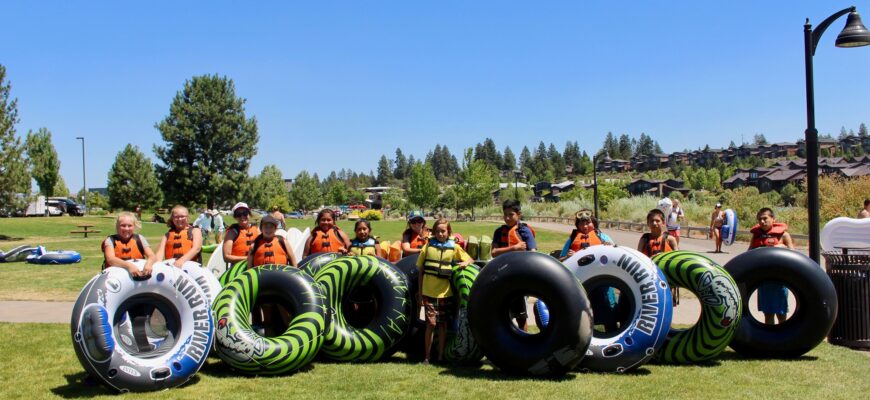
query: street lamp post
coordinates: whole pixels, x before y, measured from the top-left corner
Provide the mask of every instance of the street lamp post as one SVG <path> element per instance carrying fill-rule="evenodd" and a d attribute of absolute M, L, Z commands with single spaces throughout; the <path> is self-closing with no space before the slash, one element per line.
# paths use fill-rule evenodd
<path fill-rule="evenodd" d="M 820 38 L 830 24 L 843 15 L 849 13 L 846 25 L 838 36 L 835 43 L 837 47 L 858 47 L 870 44 L 870 32 L 865 28 L 855 7 L 853 6 L 837 12 L 826 19 L 813 30 L 808 18 L 804 27 L 806 79 L 807 116 L 807 128 L 805 132 L 805 151 L 807 162 L 807 187 L 808 195 L 807 200 L 808 216 L 809 252 L 812 259 L 818 263 L 820 259 L 820 252 L 819 241 L 820 237 L 819 226 L 820 225 L 818 175 L 818 132 L 815 126 L 813 67 L 813 57 Z"/>
<path fill-rule="evenodd" d="M 597 153 L 593 157 L 593 192 L 594 210 L 594 214 L 595 218 L 599 218 L 599 196 L 597 178 Z"/>
<path fill-rule="evenodd" d="M 82 159 L 83 181 L 83 193 L 84 191 L 83 200 L 84 212 L 86 213 L 88 208 L 87 205 L 87 192 L 88 194 L 86 182 L 85 155 L 85 146 L 84 137 L 76 137 L 77 140 L 81 140 L 82 146 Z"/>
<path fill-rule="evenodd" d="M 522 170 L 514 170 L 515 180 L 515 196 L 517 200 L 519 200 L 518 187 L 518 180 L 523 174 Z"/>

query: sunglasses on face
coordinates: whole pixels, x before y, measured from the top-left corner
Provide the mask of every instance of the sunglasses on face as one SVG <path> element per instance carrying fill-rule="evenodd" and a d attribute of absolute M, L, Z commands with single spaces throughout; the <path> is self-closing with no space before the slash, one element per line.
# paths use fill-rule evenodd
<path fill-rule="evenodd" d="M 591 218 L 592 216 L 592 211 L 590 210 L 579 210 L 575 215 L 575 217 L 579 219 L 584 218 Z"/>
<path fill-rule="evenodd" d="M 426 221 L 422 219 L 413 219 L 415 220 L 411 220 L 411 222 L 412 224 L 423 223 Z"/>
<path fill-rule="evenodd" d="M 235 218 L 238 218 L 246 216 L 250 216 L 250 212 L 248 211 L 238 211 L 233 214 Z"/>

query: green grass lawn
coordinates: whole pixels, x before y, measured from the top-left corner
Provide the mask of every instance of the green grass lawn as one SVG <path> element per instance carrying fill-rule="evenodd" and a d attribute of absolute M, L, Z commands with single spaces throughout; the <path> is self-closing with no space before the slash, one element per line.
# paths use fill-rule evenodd
<path fill-rule="evenodd" d="M 185 386 L 166 392 L 135 394 L 136 398 L 204 399 L 208 398 L 253 399 L 286 398 L 400 398 L 516 398 L 525 399 L 548 398 L 682 398 L 699 399 L 788 398 L 863 398 L 870 390 L 870 356 L 840 347 L 824 344 L 797 360 L 755 360 L 741 358 L 729 350 L 717 361 L 697 366 L 675 366 L 647 365 L 627 374 L 572 373 L 558 379 L 540 379 L 516 377 L 502 374 L 486 364 L 480 367 L 449 368 L 408 363 L 400 354 L 389 360 L 370 364 L 356 364 L 316 361 L 303 372 L 281 377 L 250 377 L 237 375 L 216 358 L 210 358 L 200 372 Z M 3 361 L 0 365 L 0 390 L 6 398 L 40 398 L 55 397 L 76 398 L 113 396 L 106 388 L 82 384 L 85 374 L 75 355 L 67 326 L 60 324 L 18 324 L 0 323 L 0 351 Z"/>
<path fill-rule="evenodd" d="M 37 300 L 74 301 L 80 290 L 100 269 L 103 259 L 100 247 L 102 240 L 109 234 L 114 232 L 114 219 L 110 217 L 65 217 L 47 218 L 0 218 L 0 249 L 7 251 L 20 245 L 44 245 L 50 250 L 73 250 L 83 254 L 81 263 L 69 265 L 35 265 L 22 262 L 0 264 L 0 300 Z M 383 240 L 398 240 L 406 227 L 406 221 L 373 221 L 373 232 Z M 458 222 L 452 225 L 453 230 L 467 237 L 471 235 L 491 235 L 499 224 L 492 222 Z M 540 250 L 548 252 L 561 247 L 567 237 L 563 234 L 539 229 L 537 236 Z M 161 236 L 168 228 L 163 224 L 144 222 L 140 232 L 146 237 L 155 251 Z M 82 223 L 95 225 L 92 229 L 101 230 L 100 234 L 92 234 L 86 239 L 80 234 L 68 233 Z M 288 225 L 302 229 L 313 226 L 313 219 L 288 220 Z M 341 221 L 338 225 L 353 237 L 353 222 Z M 227 217 L 227 222 L 231 221 L 232 217 Z"/>

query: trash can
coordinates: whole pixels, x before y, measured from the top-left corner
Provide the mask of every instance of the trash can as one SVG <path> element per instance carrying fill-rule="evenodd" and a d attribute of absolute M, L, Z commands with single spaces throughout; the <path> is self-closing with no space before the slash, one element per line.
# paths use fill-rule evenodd
<path fill-rule="evenodd" d="M 827 268 L 827 273 L 832 281 L 837 293 L 838 305 L 838 315 L 828 338 L 830 343 L 853 348 L 870 348 L 870 250 L 844 249 L 840 251 L 823 252 Z"/>

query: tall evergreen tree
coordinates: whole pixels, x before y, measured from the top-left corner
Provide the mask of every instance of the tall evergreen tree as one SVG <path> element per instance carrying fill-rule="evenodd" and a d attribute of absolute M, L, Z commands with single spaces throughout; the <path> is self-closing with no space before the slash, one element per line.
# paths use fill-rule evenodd
<path fill-rule="evenodd" d="M 608 132 L 605 138 L 602 149 L 604 153 L 606 153 L 612 158 L 619 158 L 619 143 L 612 133 L 613 132 Z"/>
<path fill-rule="evenodd" d="M 503 156 L 503 161 L 501 167 L 500 165 L 500 170 L 505 171 L 512 171 L 517 169 L 517 161 L 515 156 L 513 152 L 509 146 L 506 146 Z"/>
<path fill-rule="evenodd" d="M 409 169 L 409 165 L 408 160 L 405 156 L 400 148 L 397 148 L 395 154 L 396 155 L 395 162 L 395 167 L 393 175 L 396 179 L 404 179 L 407 175 Z"/>
<path fill-rule="evenodd" d="M 526 173 L 530 173 L 533 169 L 533 161 L 531 153 L 528 147 L 524 146 L 520 154 L 519 162 L 520 164 L 520 168 Z"/>
<path fill-rule="evenodd" d="M 765 138 L 764 134 L 755 134 L 754 137 L 754 144 L 757 145 L 767 145 L 768 143 L 767 139 Z"/>
<path fill-rule="evenodd" d="M 630 159 L 633 153 L 631 142 L 631 138 L 626 134 L 622 134 L 619 138 L 618 145 L 618 156 L 612 156 L 613 158 L 617 158 L 626 160 Z"/>
<path fill-rule="evenodd" d="M 51 139 L 51 132 L 45 127 L 39 129 L 36 133 L 28 132 L 25 143 L 26 152 L 29 160 L 31 175 L 37 183 L 40 193 L 48 197 L 54 196 L 54 189 L 59 177 L 60 162 L 56 151 Z"/>
<path fill-rule="evenodd" d="M 6 68 L 0 63 L 0 207 L 22 207 L 22 203 L 15 195 L 19 193 L 29 194 L 30 180 L 24 155 L 25 148 L 16 134 L 15 126 L 18 122 L 17 99 L 10 98 L 11 85 L 6 79 Z"/>
<path fill-rule="evenodd" d="M 168 200 L 173 203 L 192 204 L 223 204 L 235 200 L 246 179 L 251 159 L 257 152 L 258 136 L 256 119 L 246 119 L 244 107 L 245 100 L 236 96 L 234 84 L 231 79 L 214 75 L 195 76 L 185 83 L 183 90 L 177 93 L 170 107 L 169 115 L 155 126 L 160 130 L 165 146 L 155 146 L 154 151 L 161 164 L 157 164 L 157 173 Z"/>
<path fill-rule="evenodd" d="M 868 136 L 868 132 L 867 127 L 864 123 L 862 123 L 859 125 L 858 134 L 860 137 L 864 137 Z"/>
<path fill-rule="evenodd" d="M 392 177 L 392 171 L 391 167 L 390 162 L 385 155 L 382 155 L 378 162 L 377 173 L 377 179 L 376 183 L 382 186 L 387 185 Z"/>
<path fill-rule="evenodd" d="M 547 153 L 547 157 L 555 178 L 557 179 L 565 176 L 565 170 L 566 164 L 561 154 L 553 143 L 550 143 Z"/>
<path fill-rule="evenodd" d="M 163 200 L 163 194 L 160 189 L 151 160 L 135 146 L 127 144 L 125 148 L 117 154 L 108 174 L 108 183 L 107 187 L 109 204 L 112 209 L 134 210 L 137 205 L 147 208 L 157 207 L 161 205 Z"/>

